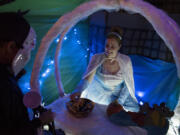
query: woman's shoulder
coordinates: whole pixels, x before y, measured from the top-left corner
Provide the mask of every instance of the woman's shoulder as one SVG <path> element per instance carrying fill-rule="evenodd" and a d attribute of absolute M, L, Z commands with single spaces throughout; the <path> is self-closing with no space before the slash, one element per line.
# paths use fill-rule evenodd
<path fill-rule="evenodd" d="M 120 53 L 118 53 L 118 57 L 125 62 L 127 62 L 131 61 L 130 57 L 127 55 Z"/>

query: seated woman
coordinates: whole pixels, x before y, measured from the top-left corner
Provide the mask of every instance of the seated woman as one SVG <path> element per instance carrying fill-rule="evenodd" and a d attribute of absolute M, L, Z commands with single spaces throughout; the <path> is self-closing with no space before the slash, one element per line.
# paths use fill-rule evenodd
<path fill-rule="evenodd" d="M 119 27 L 115 27 L 111 29 L 111 31 L 107 35 L 105 48 L 105 52 L 103 53 L 95 54 L 92 58 L 89 64 L 86 72 L 83 78 L 71 96 L 71 98 L 76 98 L 74 97 L 81 94 L 81 97 L 90 99 L 96 103 L 107 105 L 116 100 L 123 106 L 125 110 L 130 111 L 137 112 L 139 109 L 138 103 L 136 98 L 135 95 L 134 85 L 133 72 L 131 61 L 129 57 L 118 52 L 122 45 L 122 31 Z"/>

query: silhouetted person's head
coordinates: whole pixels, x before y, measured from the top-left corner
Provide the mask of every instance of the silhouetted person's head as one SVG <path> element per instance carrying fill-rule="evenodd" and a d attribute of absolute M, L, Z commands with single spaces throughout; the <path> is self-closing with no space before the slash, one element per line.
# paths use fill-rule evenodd
<path fill-rule="evenodd" d="M 34 48 L 36 40 L 36 36 L 35 32 L 28 22 L 23 18 L 22 14 L 13 12 L 7 12 L 5 13 L 0 13 L 0 59 L 0 64 L 10 65 L 8 66 L 12 67 L 12 69 L 15 75 L 17 74 L 22 70 L 29 60 L 30 59 L 31 51 Z"/>

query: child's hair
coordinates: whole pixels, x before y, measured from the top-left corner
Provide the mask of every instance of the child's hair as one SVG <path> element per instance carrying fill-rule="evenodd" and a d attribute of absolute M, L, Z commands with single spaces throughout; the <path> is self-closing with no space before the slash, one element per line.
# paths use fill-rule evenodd
<path fill-rule="evenodd" d="M 30 28 L 30 26 L 28 22 L 24 19 L 22 14 L 19 11 L 18 13 L 14 12 L 2 12 L 4 13 L 0 13 L 0 21 L 0 46 L 3 45 L 3 42 L 14 41 L 16 42 L 17 47 L 22 47 L 23 43 L 27 36 L 29 32 Z"/>

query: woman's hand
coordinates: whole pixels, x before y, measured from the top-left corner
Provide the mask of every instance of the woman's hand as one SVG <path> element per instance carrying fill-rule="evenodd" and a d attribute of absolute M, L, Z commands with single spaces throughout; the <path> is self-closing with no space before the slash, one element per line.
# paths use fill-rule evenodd
<path fill-rule="evenodd" d="M 108 105 L 106 112 L 109 117 L 113 114 L 123 111 L 124 111 L 123 106 L 119 104 L 117 100 L 113 102 Z"/>

